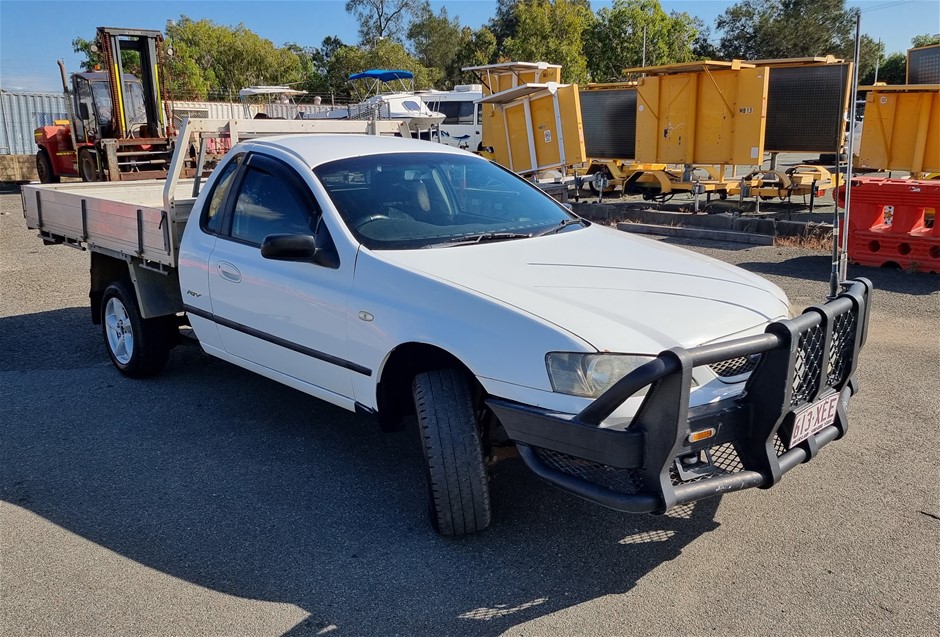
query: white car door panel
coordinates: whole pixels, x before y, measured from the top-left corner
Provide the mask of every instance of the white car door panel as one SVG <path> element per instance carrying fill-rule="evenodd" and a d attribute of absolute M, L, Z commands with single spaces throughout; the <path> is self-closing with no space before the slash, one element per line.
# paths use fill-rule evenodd
<path fill-rule="evenodd" d="M 313 234 L 319 217 L 319 209 L 313 196 L 288 165 L 260 155 L 250 155 L 228 208 L 229 217 L 210 257 L 208 267 L 213 313 L 225 350 L 232 355 L 346 397 L 352 396 L 352 374 L 370 374 L 367 369 L 346 360 L 346 302 L 352 279 L 353 262 L 340 263 L 336 269 L 309 262 L 270 259 L 261 256 L 260 245 L 269 234 Z M 325 226 L 318 235 L 318 241 L 324 236 Z"/>

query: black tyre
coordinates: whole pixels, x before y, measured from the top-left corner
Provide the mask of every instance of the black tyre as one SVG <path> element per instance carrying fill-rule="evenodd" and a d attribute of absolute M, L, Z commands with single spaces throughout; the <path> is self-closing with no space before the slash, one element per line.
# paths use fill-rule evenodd
<path fill-rule="evenodd" d="M 154 375 L 160 372 L 166 364 L 171 346 L 171 321 L 176 317 L 160 317 L 149 319 L 142 319 L 138 306 L 136 295 L 130 283 L 126 281 L 117 281 L 108 286 L 102 297 L 102 329 L 105 345 L 113 364 L 124 375 L 135 378 L 141 378 Z"/>
<path fill-rule="evenodd" d="M 93 182 L 98 181 L 97 155 L 87 149 L 81 149 L 78 155 L 78 166 L 81 179 L 85 182 Z"/>
<path fill-rule="evenodd" d="M 36 159 L 36 163 L 37 173 L 41 183 L 60 183 L 60 177 L 54 173 L 49 157 L 45 150 L 41 150 L 37 152 Z"/>
<path fill-rule="evenodd" d="M 437 531 L 443 536 L 461 536 L 481 531 L 490 524 L 491 514 L 488 484 L 477 421 L 467 378 L 459 369 L 444 369 L 420 373 L 415 378 L 412 386 L 429 490 L 431 521 Z"/>

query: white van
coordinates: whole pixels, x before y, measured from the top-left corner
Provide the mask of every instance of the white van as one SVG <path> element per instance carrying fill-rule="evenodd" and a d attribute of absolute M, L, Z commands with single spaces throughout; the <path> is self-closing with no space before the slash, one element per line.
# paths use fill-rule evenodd
<path fill-rule="evenodd" d="M 483 96 L 482 85 L 478 84 L 456 85 L 452 91 L 441 91 L 433 90 L 420 92 L 421 97 L 430 109 L 445 114 L 445 120 L 440 126 L 440 141 L 453 146 L 474 151 L 479 150 L 482 140 L 482 110 L 479 101 Z"/>

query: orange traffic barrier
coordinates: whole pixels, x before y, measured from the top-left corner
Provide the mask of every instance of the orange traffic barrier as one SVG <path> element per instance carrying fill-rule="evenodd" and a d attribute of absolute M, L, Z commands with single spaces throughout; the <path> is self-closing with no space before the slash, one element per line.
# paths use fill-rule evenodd
<path fill-rule="evenodd" d="M 940 207 L 940 181 L 859 177 L 852 180 L 852 195 L 850 205 L 848 243 L 848 257 L 852 262 L 873 266 L 896 266 L 915 271 L 940 273 L 940 228 L 935 224 L 936 212 Z M 839 207 L 844 206 L 845 187 L 841 186 L 837 193 Z"/>

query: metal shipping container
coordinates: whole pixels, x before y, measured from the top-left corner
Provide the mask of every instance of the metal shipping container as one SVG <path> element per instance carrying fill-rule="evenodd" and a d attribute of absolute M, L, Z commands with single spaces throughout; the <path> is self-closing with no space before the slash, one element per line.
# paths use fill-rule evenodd
<path fill-rule="evenodd" d="M 34 130 L 39 127 L 53 124 L 54 120 L 67 118 L 65 99 L 61 93 L 15 92 L 0 90 L 0 154 L 35 154 Z"/>

